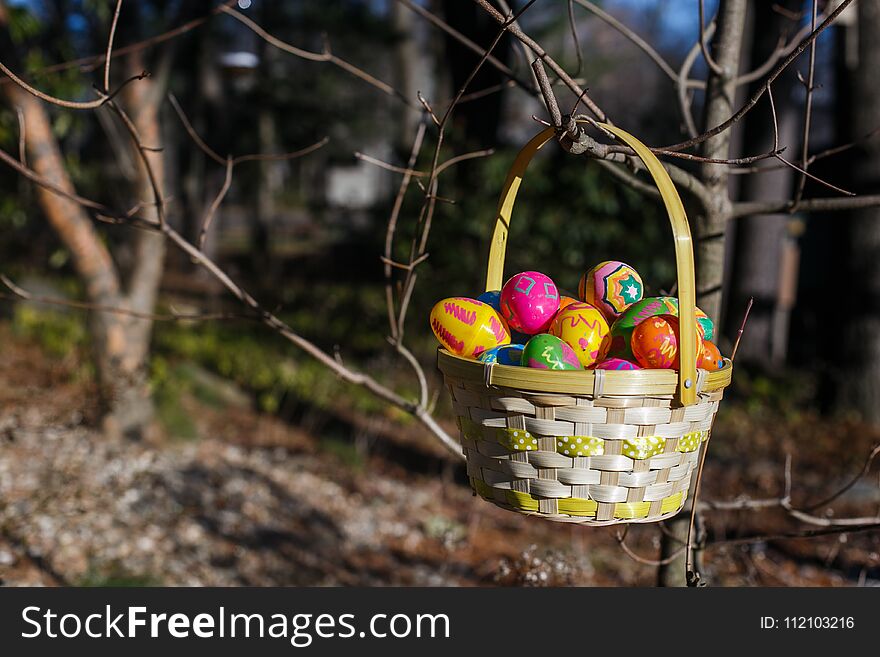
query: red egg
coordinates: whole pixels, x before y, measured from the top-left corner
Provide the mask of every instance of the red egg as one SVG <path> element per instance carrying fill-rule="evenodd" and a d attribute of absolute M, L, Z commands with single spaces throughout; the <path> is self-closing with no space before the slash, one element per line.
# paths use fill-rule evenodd
<path fill-rule="evenodd" d="M 631 338 L 631 349 L 641 367 L 652 369 L 676 369 L 680 368 L 679 349 L 679 319 L 671 315 L 661 315 L 645 319 L 634 328 Z M 697 354 L 702 353 L 702 340 L 697 329 Z"/>
<path fill-rule="evenodd" d="M 704 340 L 702 344 L 702 350 L 698 353 L 697 367 L 703 369 L 710 371 L 716 371 L 722 368 L 724 364 L 722 355 L 716 345 L 708 340 Z"/>

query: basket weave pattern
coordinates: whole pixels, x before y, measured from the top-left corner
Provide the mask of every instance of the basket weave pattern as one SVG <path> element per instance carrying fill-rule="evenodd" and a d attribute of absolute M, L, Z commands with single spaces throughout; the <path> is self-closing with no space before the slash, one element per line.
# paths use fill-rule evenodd
<path fill-rule="evenodd" d="M 544 394 L 491 387 L 446 376 L 460 430 L 461 442 L 472 487 L 482 497 L 504 508 L 557 521 L 593 524 L 657 521 L 677 513 L 685 503 L 692 472 L 698 463 L 700 443 L 707 441 L 723 390 L 699 394 L 697 404 L 674 407 L 673 396 L 613 396 Z"/>

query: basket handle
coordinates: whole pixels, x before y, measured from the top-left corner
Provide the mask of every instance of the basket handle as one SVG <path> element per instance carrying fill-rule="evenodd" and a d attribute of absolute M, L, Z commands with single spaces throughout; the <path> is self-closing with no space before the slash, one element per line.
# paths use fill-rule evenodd
<path fill-rule="evenodd" d="M 598 123 L 600 127 L 634 150 L 645 165 L 660 193 L 669 217 L 675 242 L 678 288 L 680 333 L 679 338 L 680 346 L 679 397 L 683 406 L 696 403 L 696 344 L 695 283 L 693 248 L 689 225 L 682 202 L 667 172 L 653 153 L 642 143 L 632 135 L 613 125 Z M 535 153 L 555 136 L 555 128 L 547 128 L 531 139 L 518 154 L 507 176 L 499 203 L 489 256 L 486 284 L 486 291 L 501 290 L 509 226 L 513 207 L 524 173 Z"/>

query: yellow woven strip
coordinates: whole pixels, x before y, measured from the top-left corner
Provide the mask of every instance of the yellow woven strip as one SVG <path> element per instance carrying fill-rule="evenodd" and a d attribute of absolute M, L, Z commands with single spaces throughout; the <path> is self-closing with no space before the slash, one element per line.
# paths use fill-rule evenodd
<path fill-rule="evenodd" d="M 701 433 L 701 439 L 704 443 L 705 442 L 709 439 L 710 435 L 710 430 L 703 430 Z"/>
<path fill-rule="evenodd" d="M 630 519 L 647 517 L 650 509 L 651 502 L 628 503 L 624 502 L 615 504 L 614 518 Z M 682 501 L 682 493 L 680 492 L 672 496 L 663 499 L 661 506 L 661 513 L 671 512 L 680 508 Z"/>
<path fill-rule="evenodd" d="M 596 456 L 604 454 L 604 439 L 588 436 L 563 436 L 556 438 L 556 451 L 566 456 Z"/>
<path fill-rule="evenodd" d="M 518 509 L 525 511 L 537 511 L 539 506 L 537 500 L 533 498 L 530 494 L 512 490 L 507 490 L 506 493 L 508 504 Z"/>
<path fill-rule="evenodd" d="M 473 489 L 476 493 L 485 499 L 492 500 L 493 496 L 491 487 L 483 481 L 477 478 L 471 477 L 470 482 Z"/>
<path fill-rule="evenodd" d="M 663 499 L 661 506 L 661 512 L 665 513 L 677 510 L 684 504 L 684 493 L 683 491 Z"/>
<path fill-rule="evenodd" d="M 559 513 L 567 514 L 573 516 L 593 517 L 597 514 L 598 503 L 594 500 L 579 498 L 558 499 L 558 509 Z"/>
<path fill-rule="evenodd" d="M 650 458 L 658 454 L 663 453 L 666 442 L 665 438 L 657 436 L 647 436 L 624 440 L 622 447 L 622 454 L 637 460 L 642 460 Z"/>

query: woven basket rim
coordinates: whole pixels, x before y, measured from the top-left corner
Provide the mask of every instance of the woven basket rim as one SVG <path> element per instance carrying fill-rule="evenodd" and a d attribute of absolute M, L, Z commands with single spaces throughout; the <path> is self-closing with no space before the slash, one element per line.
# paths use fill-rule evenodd
<path fill-rule="evenodd" d="M 438 350 L 438 367 L 446 376 L 491 386 L 541 393 L 557 393 L 577 395 L 594 395 L 597 391 L 597 373 L 601 379 L 600 388 L 602 395 L 633 395 L 637 396 L 674 395 L 678 388 L 678 371 L 669 369 L 556 371 L 497 364 L 488 364 L 455 355 L 441 346 Z M 726 388 L 732 382 L 733 362 L 725 358 L 723 367 L 716 371 L 698 370 L 697 391 L 704 393 Z"/>

